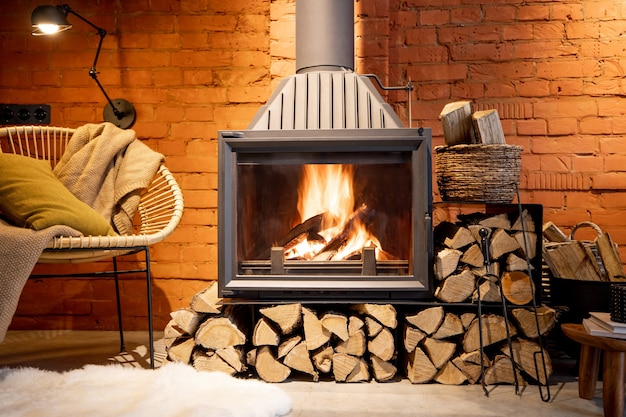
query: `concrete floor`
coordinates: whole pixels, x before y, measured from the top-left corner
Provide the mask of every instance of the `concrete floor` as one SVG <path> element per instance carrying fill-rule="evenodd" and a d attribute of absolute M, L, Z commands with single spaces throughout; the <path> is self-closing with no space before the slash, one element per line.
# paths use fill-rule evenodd
<path fill-rule="evenodd" d="M 351 416 L 400 417 L 444 417 L 461 416 L 465 417 L 506 416 L 510 415 L 546 417 L 603 417 L 600 382 L 594 400 L 583 400 L 578 397 L 575 362 L 567 360 L 554 360 L 555 371 L 549 386 L 550 399 L 546 402 L 542 401 L 538 386 L 521 387 L 519 395 L 511 385 L 490 386 L 486 397 L 480 385 L 445 386 L 434 383 L 430 384 L 413 385 L 406 379 L 383 383 L 374 382 L 350 384 L 325 381 L 316 383 L 304 380 L 291 380 L 278 385 L 293 398 L 293 409 L 288 417 L 346 417 Z M 0 367 L 30 366 L 59 371 L 78 368 L 86 364 L 104 364 L 113 363 L 148 368 L 147 332 L 125 332 L 127 353 L 119 354 L 118 332 L 62 331 L 11 331 L 0 345 Z M 163 333 L 156 333 L 156 360 L 158 366 L 164 357 L 164 347 L 161 339 Z M 547 395 L 547 388 L 543 386 L 543 394 Z"/>

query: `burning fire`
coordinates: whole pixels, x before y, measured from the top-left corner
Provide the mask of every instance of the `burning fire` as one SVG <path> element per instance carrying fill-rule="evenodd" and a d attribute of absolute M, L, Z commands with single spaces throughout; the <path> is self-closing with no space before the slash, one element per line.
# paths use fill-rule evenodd
<path fill-rule="evenodd" d="M 369 230 L 374 212 L 364 205 L 355 210 L 353 185 L 354 169 L 353 165 L 327 164 L 303 165 L 303 173 L 299 187 L 298 210 L 301 222 L 292 229 L 294 237 L 285 246 L 285 259 L 328 260 L 345 260 L 361 256 L 362 247 L 375 247 L 376 259 L 387 259 L 388 257 L 382 249 L 380 242 Z"/>

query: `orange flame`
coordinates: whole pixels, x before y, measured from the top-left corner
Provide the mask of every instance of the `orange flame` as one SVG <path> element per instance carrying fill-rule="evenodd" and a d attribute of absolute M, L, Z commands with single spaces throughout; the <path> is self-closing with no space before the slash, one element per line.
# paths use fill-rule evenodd
<path fill-rule="evenodd" d="M 300 216 L 301 223 L 323 213 L 322 227 L 318 234 L 321 239 L 304 238 L 285 253 L 286 259 L 295 257 L 310 260 L 344 260 L 360 254 L 363 247 L 376 247 L 377 260 L 384 252 L 378 239 L 370 233 L 366 224 L 358 218 L 351 218 L 355 213 L 355 203 L 353 185 L 354 169 L 352 165 L 327 164 L 303 165 L 303 173 L 298 192 L 299 196 L 297 208 Z M 324 251 L 328 244 L 343 232 L 346 236 L 341 235 L 342 242 L 337 249 Z M 350 222 L 349 227 L 345 226 Z"/>

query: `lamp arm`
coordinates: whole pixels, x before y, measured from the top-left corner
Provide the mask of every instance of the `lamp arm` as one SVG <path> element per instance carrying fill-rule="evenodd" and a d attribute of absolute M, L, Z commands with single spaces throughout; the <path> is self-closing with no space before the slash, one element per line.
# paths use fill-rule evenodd
<path fill-rule="evenodd" d="M 96 30 L 100 37 L 99 42 L 93 64 L 90 69 L 89 72 L 90 77 L 94 80 L 105 97 L 111 107 L 113 112 L 118 119 L 122 119 L 125 115 L 125 113 L 117 108 L 112 101 L 101 84 L 97 77 L 98 71 L 97 73 L 96 67 L 99 57 L 103 41 L 107 33 L 106 30 L 97 26 L 79 14 L 77 13 L 66 4 L 58 6 L 64 13 L 69 14 L 71 13 Z"/>

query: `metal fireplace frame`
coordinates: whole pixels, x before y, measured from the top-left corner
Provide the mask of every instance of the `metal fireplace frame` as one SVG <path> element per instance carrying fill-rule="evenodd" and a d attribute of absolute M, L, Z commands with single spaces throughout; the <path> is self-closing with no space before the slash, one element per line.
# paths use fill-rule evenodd
<path fill-rule="evenodd" d="M 223 298 L 241 298 L 261 300 L 316 299 L 366 300 L 426 298 L 432 296 L 432 161 L 431 129 L 392 128 L 388 129 L 348 129 L 237 131 L 219 131 L 218 277 L 219 291 Z M 376 275 L 376 262 L 373 266 L 364 254 L 361 267 L 340 273 L 284 273 L 288 266 L 283 270 L 273 268 L 270 273 L 242 274 L 237 255 L 237 222 L 238 198 L 237 167 L 238 161 L 254 159 L 256 154 L 268 158 L 274 155 L 280 158 L 296 158 L 309 155 L 336 163 L 342 163 L 342 158 L 356 153 L 378 155 L 399 153 L 410 156 L 412 176 L 412 234 L 411 261 L 406 275 L 388 273 Z"/>

